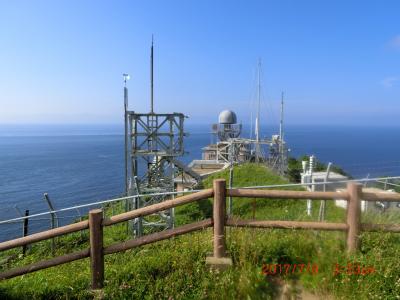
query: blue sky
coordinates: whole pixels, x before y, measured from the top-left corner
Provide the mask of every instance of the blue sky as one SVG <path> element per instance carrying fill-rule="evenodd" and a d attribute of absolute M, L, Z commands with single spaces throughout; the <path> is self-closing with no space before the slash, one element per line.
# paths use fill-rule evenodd
<path fill-rule="evenodd" d="M 268 124 L 277 124 L 279 117 L 279 100 L 281 91 L 285 92 L 287 124 L 378 125 L 397 125 L 400 114 L 400 2 L 396 1 L 121 1 L 12 1 L 0 0 L 0 123 L 120 123 L 122 119 L 122 73 L 127 72 L 132 76 L 129 82 L 130 109 L 140 112 L 149 112 L 149 50 L 152 33 L 155 38 L 155 112 L 182 112 L 188 115 L 191 123 L 207 123 L 215 121 L 219 111 L 228 108 L 237 112 L 240 120 L 245 123 L 250 120 L 251 102 L 255 100 L 257 59 L 261 57 L 263 64 L 262 84 L 263 88 L 262 121 Z"/>

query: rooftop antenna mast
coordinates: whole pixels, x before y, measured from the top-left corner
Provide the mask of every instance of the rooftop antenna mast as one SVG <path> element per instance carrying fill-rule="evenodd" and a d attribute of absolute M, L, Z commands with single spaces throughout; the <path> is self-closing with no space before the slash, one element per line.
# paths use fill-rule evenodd
<path fill-rule="evenodd" d="M 127 115 L 128 109 L 128 93 L 127 82 L 130 78 L 129 74 L 124 73 L 123 75 L 124 85 L 124 139 L 124 147 L 125 167 L 125 194 L 128 195 L 129 184 L 128 171 L 128 113 Z"/>
<path fill-rule="evenodd" d="M 151 108 L 150 113 L 153 114 L 154 112 L 153 107 L 154 99 L 153 86 L 154 88 L 153 70 L 153 47 L 154 43 L 153 34 L 152 37 L 151 49 L 150 64 L 150 73 L 151 91 L 150 95 L 151 99 Z"/>

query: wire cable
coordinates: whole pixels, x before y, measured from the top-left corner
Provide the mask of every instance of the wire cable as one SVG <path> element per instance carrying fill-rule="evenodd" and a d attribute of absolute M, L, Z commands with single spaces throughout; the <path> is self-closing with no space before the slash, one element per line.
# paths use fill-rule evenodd
<path fill-rule="evenodd" d="M 15 218 L 6 220 L 0 221 L 0 225 L 2 224 L 13 223 L 13 222 L 36 217 L 54 213 L 61 212 L 87 207 L 103 204 L 121 201 L 124 200 L 133 199 L 139 197 L 145 197 L 167 195 L 172 195 L 190 193 L 202 191 L 203 190 L 192 190 L 188 191 L 173 192 L 157 193 L 136 195 L 106 200 L 85 204 L 59 209 L 57 210 L 44 212 L 22 217 Z M 251 186 L 243 187 L 234 187 L 232 188 L 253 189 L 270 188 L 289 187 L 312 186 L 335 184 L 339 183 L 356 182 L 367 182 L 384 180 L 395 179 L 400 179 L 400 176 L 395 176 L 391 177 L 386 177 L 366 178 L 345 180 L 325 182 L 309 183 L 282 184 L 274 185 Z"/>

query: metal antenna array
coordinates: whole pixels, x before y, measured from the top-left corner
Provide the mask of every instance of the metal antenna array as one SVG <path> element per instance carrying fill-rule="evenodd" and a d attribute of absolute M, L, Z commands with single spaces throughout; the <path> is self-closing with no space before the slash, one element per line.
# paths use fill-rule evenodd
<path fill-rule="evenodd" d="M 287 170 L 288 164 L 288 150 L 285 143 L 284 138 L 284 129 L 283 125 L 284 111 L 284 94 L 282 91 L 281 98 L 281 109 L 280 116 L 279 135 L 273 135 L 269 147 L 269 157 L 267 162 L 269 166 L 275 170 L 280 175 L 284 176 Z"/>
<path fill-rule="evenodd" d="M 174 179 L 183 164 L 178 161 L 177 157 L 182 156 L 184 152 L 183 139 L 184 135 L 184 121 L 185 115 L 181 113 L 166 113 L 162 114 L 154 112 L 154 96 L 153 89 L 154 85 L 153 68 L 154 53 L 153 50 L 153 37 L 152 39 L 150 61 L 150 113 L 138 113 L 134 111 L 125 110 L 125 138 L 127 142 L 126 150 L 127 166 L 127 195 L 145 195 L 151 193 L 162 193 L 174 191 Z M 173 208 L 145 218 L 139 218 L 135 220 L 133 227 L 135 236 L 142 236 L 145 225 L 151 228 L 173 228 L 174 224 L 174 215 Z M 137 209 L 152 204 L 161 202 L 167 199 L 165 194 L 157 196 L 143 196 L 134 198 L 132 202 L 128 203 L 127 209 Z M 127 90 L 125 86 L 126 92 L 123 94 L 127 96 Z"/>
<path fill-rule="evenodd" d="M 281 108 L 280 129 L 280 141 L 279 145 L 280 145 L 279 151 L 280 155 L 279 168 L 278 168 L 280 175 L 284 175 L 287 169 L 288 165 L 288 150 L 285 143 L 284 136 L 284 129 L 283 125 L 284 117 L 284 92 L 282 92 L 281 97 Z"/>
<path fill-rule="evenodd" d="M 285 175 L 287 168 L 287 157 L 288 151 L 284 142 L 283 119 L 283 92 L 281 100 L 281 117 L 279 135 L 273 135 L 271 141 L 261 137 L 260 125 L 261 105 L 261 76 L 262 70 L 261 59 L 258 59 L 257 78 L 257 109 L 255 121 L 255 139 L 249 139 L 240 137 L 242 125 L 237 123 L 237 118 L 235 112 L 228 110 L 222 111 L 219 116 L 219 124 L 212 124 L 212 131 L 217 139 L 216 143 L 204 148 L 203 156 L 210 160 L 229 164 L 231 166 L 234 164 L 253 161 L 260 163 L 265 163 L 281 175 Z M 269 145 L 269 156 L 266 149 Z"/>

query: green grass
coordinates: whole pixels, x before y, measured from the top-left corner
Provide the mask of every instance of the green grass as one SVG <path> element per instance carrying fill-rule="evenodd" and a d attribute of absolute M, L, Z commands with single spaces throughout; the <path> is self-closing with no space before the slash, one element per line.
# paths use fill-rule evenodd
<path fill-rule="evenodd" d="M 310 231 L 227 228 L 226 235 L 228 251 L 235 265 L 225 272 L 212 272 L 205 264 L 205 258 L 212 250 L 212 236 L 211 229 L 174 238 L 121 253 L 105 256 L 105 283 L 104 294 L 106 299 L 269 299 L 275 294 L 275 285 L 270 277 L 264 277 L 261 273 L 262 263 L 312 263 L 318 265 L 318 275 L 311 275 L 306 273 L 283 276 L 283 279 L 297 278 L 308 290 L 321 294 L 328 294 L 345 299 L 396 299 L 400 293 L 400 234 L 362 233 L 362 249 L 352 257 L 348 258 L 345 253 L 344 233 Z M 0 282 L 0 299 L 91 299 L 89 259 L 85 259 Z M 309 217 L 305 214 L 305 201 L 256 199 L 256 219 L 305 220 L 317 220 L 318 202 L 314 202 L 313 216 Z M 234 186 L 248 186 L 286 183 L 287 182 L 261 165 L 249 164 L 236 167 Z M 176 208 L 177 224 L 183 224 L 210 217 L 212 213 L 212 200 L 205 200 Z M 20 257 L 0 267 L 4 270 L 52 257 L 50 249 L 50 241 L 34 244 L 26 257 Z M 75 233 L 59 239 L 56 256 L 88 247 L 87 234 Z M 368 275 L 343 275 L 334 276 L 333 272 L 335 263 L 345 265 L 348 261 L 376 268 L 376 272 Z M 108 245 L 128 239 L 125 224 L 106 227 L 104 241 Z M 244 219 L 252 217 L 253 199 L 234 198 L 233 214 Z M 344 210 L 336 207 L 329 200 L 327 210 L 327 220 L 334 222 L 344 221 Z M 392 222 L 398 222 L 398 216 L 366 215 L 365 220 L 373 219 L 383 222 L 388 219 Z M 207 179 L 204 183 L 204 187 L 211 187 L 213 178 L 229 178 L 226 170 Z M 19 253 L 20 248 L 0 254 L 2 257 Z"/>

